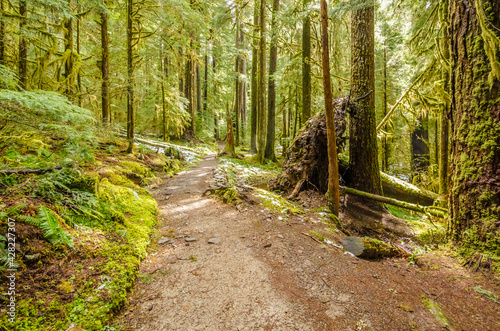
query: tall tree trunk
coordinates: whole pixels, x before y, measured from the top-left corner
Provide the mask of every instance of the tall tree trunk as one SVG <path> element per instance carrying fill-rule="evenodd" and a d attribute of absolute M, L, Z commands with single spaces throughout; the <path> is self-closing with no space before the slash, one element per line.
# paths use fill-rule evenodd
<path fill-rule="evenodd" d="M 245 80 L 241 79 L 240 82 L 240 115 L 241 119 L 240 123 L 241 123 L 239 131 L 240 131 L 241 140 L 244 142 L 245 138 L 245 131 L 247 111 L 246 112 L 247 102 L 247 84 Z M 242 55 L 240 58 L 240 77 L 246 77 L 247 67 L 246 60 L 246 56 Z M 245 54 L 244 32 L 242 27 L 240 30 L 240 48 L 242 48 Z"/>
<path fill-rule="evenodd" d="M 339 214 L 340 201 L 339 182 L 339 176 L 337 152 L 335 124 L 333 105 L 333 98 L 330 74 L 329 52 L 328 31 L 328 25 L 327 4 L 325 0 L 321 0 L 321 35 L 322 57 L 323 84 L 324 88 L 324 97 L 326 117 L 328 159 L 329 163 L 328 170 L 328 184 L 327 201 L 330 212 L 338 217 Z"/>
<path fill-rule="evenodd" d="M 79 16 L 77 19 L 77 35 L 76 40 L 77 44 L 76 46 L 77 50 L 76 51 L 79 57 L 80 57 L 81 53 L 81 19 Z M 77 74 L 77 86 L 78 92 L 77 90 L 78 98 L 78 104 L 81 108 L 82 104 L 82 83 L 80 69 Z M 78 5 L 78 13 L 80 10 L 80 5 Z"/>
<path fill-rule="evenodd" d="M 500 240 L 500 165 L 500 65 L 497 60 L 500 59 L 499 30 L 494 28 L 500 26 L 500 2 L 495 0 L 476 0 L 472 1 L 450 0 L 449 11 L 451 51 L 451 78 L 450 82 L 451 102 L 451 174 L 452 188 L 450 192 L 451 238 L 465 246 L 475 250 L 489 250 L 498 252 Z"/>
<path fill-rule="evenodd" d="M 220 140 L 219 125 L 219 120 L 215 105 L 213 110 L 214 112 L 214 138 L 216 141 Z M 213 70 L 214 76 L 215 78 L 216 70 L 216 65 L 215 54 L 213 54 Z M 215 98 L 217 94 L 217 92 L 216 87 L 217 89 L 216 83 L 214 78 L 213 83 L 213 94 Z"/>
<path fill-rule="evenodd" d="M 351 19 L 351 102 L 355 102 L 351 112 L 349 131 L 350 133 L 349 146 L 350 164 L 349 181 L 351 186 L 362 191 L 381 195 L 382 191 L 379 168 L 376 131 L 374 71 L 374 0 L 369 0 L 366 7 L 352 11 Z"/>
<path fill-rule="evenodd" d="M 193 54 L 192 57 L 190 61 L 190 86 L 189 103 L 191 106 L 190 110 L 191 120 L 191 125 L 192 137 L 196 136 L 195 135 L 196 129 L 196 114 L 197 106 L 196 101 L 197 103 L 196 96 L 197 89 L 196 84 L 196 66 L 194 56 Z M 193 52 L 194 50 L 191 43 L 191 48 Z"/>
<path fill-rule="evenodd" d="M 28 47 L 26 39 L 24 35 L 24 29 L 26 25 L 27 17 L 27 0 L 19 0 L 19 11 L 21 18 L 20 24 L 20 28 L 21 32 L 20 31 L 19 50 L 19 84 L 22 89 L 27 89 L 27 70 L 28 72 L 27 63 L 27 53 Z"/>
<path fill-rule="evenodd" d="M 109 47 L 108 24 L 107 0 L 105 0 L 103 10 L 101 14 L 101 47 L 102 51 L 101 58 L 101 72 L 102 76 L 101 95 L 102 117 L 102 122 L 106 125 L 110 124 L 111 120 L 110 105 L 110 90 L 109 55 Z"/>
<path fill-rule="evenodd" d="M 303 23 L 302 46 L 302 80 L 303 78 L 302 87 L 302 115 L 301 122 L 305 123 L 309 119 L 311 115 L 311 57 L 311 21 L 310 16 L 308 13 Z M 309 9 L 309 0 L 304 0 L 304 8 L 307 12 Z"/>
<path fill-rule="evenodd" d="M 185 93 L 184 82 L 183 69 L 182 71 L 183 63 L 183 50 L 184 49 L 180 48 L 179 53 L 179 91 L 180 95 L 181 95 L 187 98 L 186 94 Z"/>
<path fill-rule="evenodd" d="M 240 78 L 240 29 L 239 18 L 237 17 L 236 25 L 235 48 L 237 53 L 235 60 L 235 105 L 234 110 L 235 114 L 235 146 L 239 146 L 240 141 L 239 140 L 239 122 L 240 112 L 241 102 L 240 104 L 241 99 Z M 239 16 L 239 10 L 236 15 Z"/>
<path fill-rule="evenodd" d="M 202 115 L 203 117 L 203 102 L 202 87 L 201 80 L 202 82 L 201 75 L 201 70 L 200 66 L 197 62 L 195 67 L 196 71 L 196 95 L 197 113 Z"/>
<path fill-rule="evenodd" d="M 193 50 L 193 42 L 191 39 L 191 45 L 187 55 L 185 78 L 185 96 L 188 101 L 188 111 L 191 117 L 189 125 L 184 133 L 184 136 L 189 139 L 193 138 L 195 135 L 195 118 L 196 106 L 195 101 L 196 89 L 195 68 L 194 59 L 191 53 Z"/>
<path fill-rule="evenodd" d="M 161 54 L 161 62 L 163 66 L 164 78 L 163 78 L 161 83 L 162 97 L 162 133 L 163 141 L 167 141 L 167 132 L 168 128 L 167 121 L 167 108 L 165 96 L 165 82 L 168 78 L 169 74 L 168 69 L 168 58 L 163 56 L 163 54 Z M 160 53 L 163 53 L 163 49 L 162 52 Z"/>
<path fill-rule="evenodd" d="M 208 54 L 208 46 L 207 48 L 204 61 L 204 72 L 203 99 L 203 110 L 204 118 L 206 117 L 208 97 L 208 59 L 209 61 Z"/>
<path fill-rule="evenodd" d="M 412 150 L 411 157 L 411 168 L 414 173 L 426 172 L 430 164 L 430 152 L 428 142 L 428 119 L 427 115 L 423 116 L 419 116 L 417 117 L 415 126 L 412 131 L 411 138 L 411 146 Z"/>
<path fill-rule="evenodd" d="M 384 103 L 383 108 L 384 118 L 387 114 L 388 95 L 387 84 L 387 54 L 386 43 L 384 39 L 384 59 L 383 57 L 384 64 L 383 77 L 383 87 L 384 91 L 383 100 Z M 389 167 L 389 144 L 387 135 L 384 135 L 382 142 L 382 171 L 386 172 Z M 383 128 L 386 133 L 388 129 L 387 125 Z"/>
<path fill-rule="evenodd" d="M 73 75 L 74 62 L 73 64 L 74 57 L 73 56 L 74 44 L 72 19 L 70 18 L 65 20 L 64 25 L 64 43 L 65 53 L 67 57 L 64 67 L 65 91 L 65 93 L 71 101 L 74 97 L 73 84 L 74 80 Z M 68 7 L 71 7 L 73 1 L 68 0 Z"/>
<path fill-rule="evenodd" d="M 223 153 L 228 155 L 235 156 L 236 156 L 235 147 L 234 137 L 233 124 L 230 111 L 229 108 L 229 104 L 227 104 L 226 107 L 227 136 L 226 140 L 226 144 Z"/>
<path fill-rule="evenodd" d="M 254 28 L 253 32 L 252 53 L 252 60 L 251 83 L 251 120 L 250 127 L 251 125 L 250 142 L 250 154 L 257 154 L 257 136 L 258 103 L 258 94 L 259 96 L 258 87 L 258 42 L 259 20 L 259 13 L 258 0 L 255 0 L 254 9 Z"/>
<path fill-rule="evenodd" d="M 299 96 L 298 87 L 296 87 L 295 94 L 295 112 L 294 121 L 293 134 L 293 138 L 295 138 L 297 131 L 297 127 L 300 115 L 299 112 Z"/>
<path fill-rule="evenodd" d="M 264 159 L 266 134 L 266 89 L 265 85 L 266 81 L 266 51 L 265 24 L 266 0 L 261 0 L 260 11 L 260 34 L 259 57 L 259 110 L 258 123 L 258 150 L 257 159 L 259 163 L 263 163 Z"/>
<path fill-rule="evenodd" d="M 439 194 L 443 196 L 448 194 L 449 180 L 448 172 L 449 164 L 449 128 L 450 106 L 449 100 L 445 95 L 443 108 L 441 111 L 439 121 L 440 128 L 439 145 Z M 446 20 L 446 24 L 443 29 L 442 52 L 445 59 L 450 60 L 450 43 L 448 14 L 449 4 L 448 0 L 445 0 L 442 6 L 444 11 L 442 19 Z M 450 67 L 443 70 L 442 77 L 444 81 L 443 88 L 446 94 L 450 95 Z"/>
<path fill-rule="evenodd" d="M 134 144 L 135 132 L 135 120 L 134 97 L 134 71 L 133 60 L 134 56 L 133 51 L 133 18 L 134 0 L 128 0 L 127 3 L 127 137 L 129 144 L 127 151 L 128 153 L 132 153 Z"/>
<path fill-rule="evenodd" d="M 440 119 L 436 118 L 433 120 L 434 126 L 434 164 L 438 165 L 439 163 L 439 132 L 438 130 L 439 120 Z"/>
<path fill-rule="evenodd" d="M 271 42 L 269 60 L 269 71 L 268 94 L 268 112 L 267 135 L 265 153 L 265 158 L 276 162 L 275 149 L 275 132 L 276 110 L 276 88 L 275 84 L 276 80 L 275 76 L 277 68 L 277 17 L 279 9 L 279 0 L 273 0 L 272 25 Z"/>
<path fill-rule="evenodd" d="M 0 20 L 0 65 L 6 65 L 6 61 L 5 46 L 5 39 L 6 35 L 5 30 L 5 22 L 2 20 Z M 4 0 L 0 0 L 0 10 L 4 12 Z"/>

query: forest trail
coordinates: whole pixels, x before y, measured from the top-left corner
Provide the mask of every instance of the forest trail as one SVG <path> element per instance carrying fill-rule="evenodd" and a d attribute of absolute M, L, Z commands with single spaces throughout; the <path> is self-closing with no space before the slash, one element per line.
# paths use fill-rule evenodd
<path fill-rule="evenodd" d="M 392 330 L 442 330 L 444 326 L 451 330 L 492 330 L 500 328 L 500 306 L 472 290 L 478 283 L 480 275 L 472 275 L 452 260 L 441 256 L 431 257 L 416 265 L 409 266 L 407 260 L 395 259 L 373 262 L 352 257 L 335 247 L 319 243 L 304 235 L 320 223 L 305 215 L 287 215 L 286 222 L 250 198 L 236 207 L 204 195 L 210 184 L 217 161 L 214 155 L 208 155 L 200 164 L 164 181 L 153 193 L 159 205 L 159 223 L 149 255 L 140 267 L 140 276 L 136 283 L 129 307 L 119 318 L 118 322 L 127 330 Z M 479 283 L 484 287 L 498 289 L 498 285 L 484 278 Z"/>
<path fill-rule="evenodd" d="M 154 282 L 148 284 L 147 280 L 137 288 L 136 305 L 137 310 L 133 312 L 128 325 L 132 330 L 189 330 L 206 329 L 217 330 L 266 328 L 266 326 L 277 326 L 287 329 L 307 329 L 311 327 L 307 320 L 293 312 L 293 307 L 274 290 L 268 275 L 272 270 L 255 256 L 254 249 L 260 245 L 261 238 L 250 237 L 252 222 L 232 206 L 223 204 L 209 197 L 201 196 L 208 188 L 217 162 L 213 154 L 204 158 L 200 164 L 179 174 L 164 185 L 156 192 L 155 197 L 159 203 L 160 221 L 160 233 L 166 236 L 175 232 L 175 239 L 171 238 L 168 243 L 159 244 L 158 249 L 146 259 L 141 268 L 141 273 L 154 273 Z M 210 238 L 219 243 L 208 244 Z M 193 242 L 187 242 L 190 238 L 197 239 Z"/>

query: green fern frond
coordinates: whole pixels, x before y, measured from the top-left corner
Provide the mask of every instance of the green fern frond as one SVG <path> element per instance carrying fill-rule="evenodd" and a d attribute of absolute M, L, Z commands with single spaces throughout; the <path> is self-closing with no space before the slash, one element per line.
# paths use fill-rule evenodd
<path fill-rule="evenodd" d="M 35 226 L 39 227 L 41 223 L 41 221 L 39 218 L 28 215 L 18 215 L 17 218 L 20 222 L 21 221 L 26 224 Z"/>
<path fill-rule="evenodd" d="M 44 232 L 44 237 L 53 245 L 61 243 L 65 244 L 72 248 L 75 246 L 70 235 L 65 232 L 62 228 L 57 215 L 53 211 L 46 207 L 42 206 L 39 209 L 39 216 L 42 221 L 40 225 L 40 229 Z"/>

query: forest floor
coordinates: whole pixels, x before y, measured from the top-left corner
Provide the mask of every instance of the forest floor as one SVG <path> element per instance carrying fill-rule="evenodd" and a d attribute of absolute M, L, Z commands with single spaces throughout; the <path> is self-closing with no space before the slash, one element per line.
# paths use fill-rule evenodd
<path fill-rule="evenodd" d="M 218 163 L 213 154 L 204 158 L 201 163 L 150 189 L 159 206 L 159 222 L 148 256 L 140 266 L 140 273 L 127 307 L 116 321 L 126 330 L 440 330 L 500 330 L 500 305 L 496 296 L 500 293 L 500 280 L 494 275 L 465 269 L 443 250 L 422 255 L 416 264 L 410 263 L 410 258 L 373 261 L 356 258 L 331 243 L 342 243 L 343 234 L 332 229 L 321 220 L 321 213 L 312 207 L 322 204 L 320 196 L 304 194 L 303 199 L 310 209 L 304 214 L 277 214 L 262 206 L 259 200 L 250 194 L 238 205 L 228 204 L 206 193 L 214 176 L 213 172 Z M 331 237 L 326 241 L 318 241 L 314 234 L 322 233 Z"/>

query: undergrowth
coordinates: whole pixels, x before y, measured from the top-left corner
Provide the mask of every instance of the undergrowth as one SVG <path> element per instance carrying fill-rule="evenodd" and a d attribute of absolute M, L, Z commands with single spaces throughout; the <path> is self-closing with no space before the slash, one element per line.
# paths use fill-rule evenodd
<path fill-rule="evenodd" d="M 15 91 L 15 77 L 3 73 L 0 78 L 0 159 L 0 169 L 45 169 L 41 174 L 0 173 L 0 313 L 0 326 L 12 329 L 4 308 L 10 298 L 5 294 L 7 268 L 16 268 L 16 330 L 65 330 L 71 328 L 86 330 L 112 330 L 108 323 L 126 302 L 128 293 L 137 277 L 139 263 L 145 256 L 156 221 L 157 203 L 144 187 L 154 182 L 155 171 L 173 174 L 182 169 L 181 160 L 159 154 L 141 146 L 136 147 L 135 154 L 125 154 L 126 142 L 112 134 L 110 129 L 95 127 L 96 123 L 90 111 L 74 105 L 58 93 L 38 91 Z M 15 260 L 9 260 L 7 233 L 9 218 L 15 220 L 16 228 Z M 0 66 L 0 74 L 6 68 Z"/>

